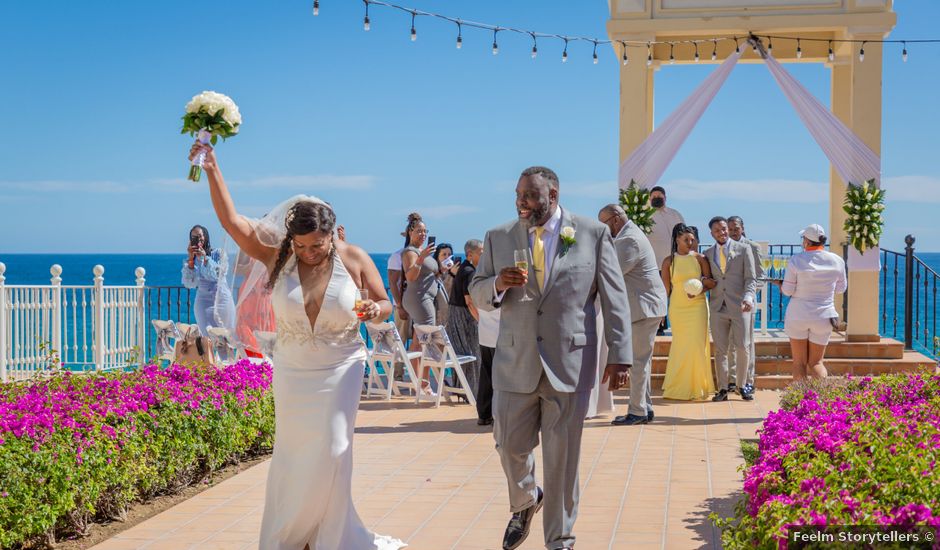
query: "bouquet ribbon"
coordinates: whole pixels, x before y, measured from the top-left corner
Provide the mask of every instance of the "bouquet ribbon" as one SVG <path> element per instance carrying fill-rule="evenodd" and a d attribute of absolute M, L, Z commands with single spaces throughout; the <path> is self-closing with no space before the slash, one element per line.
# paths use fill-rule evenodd
<path fill-rule="evenodd" d="M 192 166 L 190 170 L 189 179 L 197 183 L 200 179 L 202 167 L 205 161 L 206 153 L 202 151 L 196 155 L 192 161 Z M 197 141 L 204 145 L 209 145 L 211 138 L 211 133 L 204 129 L 200 129 L 197 135 Z"/>

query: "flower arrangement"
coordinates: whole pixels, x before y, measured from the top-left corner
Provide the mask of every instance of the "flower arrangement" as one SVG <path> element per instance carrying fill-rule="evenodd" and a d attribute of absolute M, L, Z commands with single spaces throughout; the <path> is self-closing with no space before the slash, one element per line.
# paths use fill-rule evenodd
<path fill-rule="evenodd" d="M 567 253 L 568 249 L 575 244 L 577 241 L 575 237 L 576 231 L 572 226 L 566 226 L 561 229 L 560 234 L 560 238 L 562 242 L 563 248 L 561 252 L 563 254 Z"/>
<path fill-rule="evenodd" d="M 883 229 L 884 222 L 882 214 L 885 208 L 884 201 L 885 191 L 877 188 L 873 179 L 865 182 L 860 186 L 850 183 L 844 200 L 843 209 L 847 216 L 844 226 L 849 242 L 861 253 L 878 245 Z"/>
<path fill-rule="evenodd" d="M 232 99 L 225 95 L 210 91 L 205 91 L 193 98 L 185 107 L 186 114 L 182 117 L 183 123 L 182 133 L 188 133 L 198 139 L 203 144 L 210 143 L 214 146 L 220 136 L 224 140 L 237 134 L 242 121 L 239 109 Z M 188 179 L 195 182 L 200 180 L 204 155 L 200 155 L 193 160 Z"/>
<path fill-rule="evenodd" d="M 782 409 L 767 416 L 760 436 L 756 462 L 745 470 L 744 490 L 747 498 L 738 504 L 733 518 L 711 517 L 723 530 L 723 546 L 728 549 L 787 548 L 787 529 L 797 526 L 858 525 L 898 526 L 903 528 L 940 527 L 940 440 L 940 374 L 927 373 L 884 375 L 877 378 L 831 379 L 793 385 L 781 400 Z"/>
<path fill-rule="evenodd" d="M 273 442 L 274 420 L 271 365 L 241 361 L 230 366 L 191 368 L 175 365 L 165 369 L 150 365 L 134 372 L 117 372 L 76 376 L 66 374 L 26 384 L 0 385 L 0 548 L 54 541 L 59 536 L 83 535 L 92 519 L 122 519 L 130 502 L 177 490 L 198 481 L 225 464 L 269 448 Z"/>
<path fill-rule="evenodd" d="M 651 233 L 654 223 L 653 216 L 655 209 L 650 204 L 650 191 L 641 187 L 632 179 L 627 188 L 620 190 L 619 202 L 626 213 L 628 218 L 640 228 L 647 235 Z"/>

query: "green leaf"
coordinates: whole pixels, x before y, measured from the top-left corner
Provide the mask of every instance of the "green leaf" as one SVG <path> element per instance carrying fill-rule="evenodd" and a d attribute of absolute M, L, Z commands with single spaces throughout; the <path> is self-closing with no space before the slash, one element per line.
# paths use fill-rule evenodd
<path fill-rule="evenodd" d="M 217 143 L 218 137 L 217 135 L 213 135 L 210 140 L 211 143 L 214 147 Z"/>

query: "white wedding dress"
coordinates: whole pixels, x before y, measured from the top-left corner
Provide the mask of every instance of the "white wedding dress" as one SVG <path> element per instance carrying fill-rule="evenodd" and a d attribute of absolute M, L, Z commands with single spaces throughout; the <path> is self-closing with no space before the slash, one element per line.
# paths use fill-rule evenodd
<path fill-rule="evenodd" d="M 396 550 L 407 545 L 398 540 L 374 534 L 364 526 L 353 505 L 351 493 L 352 443 L 366 356 L 364 344 L 359 334 L 359 324 L 353 309 L 359 291 L 337 255 L 319 314 L 312 329 L 304 307 L 304 299 L 294 257 L 290 258 L 273 291 L 272 302 L 277 324 L 277 344 L 273 354 L 276 427 L 274 450 L 268 478 L 259 548 L 263 550 L 303 550 L 306 544 L 312 550 Z"/>

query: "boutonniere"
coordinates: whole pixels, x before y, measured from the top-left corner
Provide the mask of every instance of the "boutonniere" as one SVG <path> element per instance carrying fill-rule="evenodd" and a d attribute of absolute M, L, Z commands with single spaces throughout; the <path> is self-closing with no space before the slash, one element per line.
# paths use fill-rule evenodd
<path fill-rule="evenodd" d="M 563 248 L 562 253 L 566 253 L 570 247 L 577 243 L 575 236 L 576 232 L 574 228 L 570 226 L 566 226 L 561 229 L 560 237 L 563 244 Z"/>

